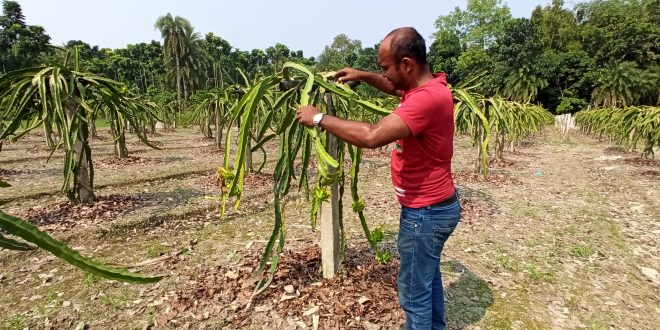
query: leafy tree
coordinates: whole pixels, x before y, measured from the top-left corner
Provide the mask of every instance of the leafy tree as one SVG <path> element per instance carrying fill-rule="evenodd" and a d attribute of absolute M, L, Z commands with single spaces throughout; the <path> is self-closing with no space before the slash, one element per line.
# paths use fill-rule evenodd
<path fill-rule="evenodd" d="M 376 72 L 380 71 L 378 64 L 378 49 L 380 45 L 377 44 L 372 47 L 368 47 L 364 48 L 358 53 L 357 57 L 352 66 L 357 69 L 372 72 Z"/>
<path fill-rule="evenodd" d="M 658 18 L 653 16 L 653 8 L 657 8 L 657 0 L 594 0 L 587 2 L 581 3 L 576 6 L 576 14 L 577 20 L 581 27 L 581 37 L 582 47 L 601 65 L 612 62 L 623 62 L 628 61 L 635 62 L 642 68 L 657 62 L 660 49 L 660 26 L 657 22 Z"/>
<path fill-rule="evenodd" d="M 545 7 L 537 6 L 532 13 L 531 20 L 539 29 L 541 34 L 541 40 L 545 48 L 559 52 L 564 52 L 570 49 L 580 48 L 579 39 L 579 31 L 576 18 L 572 11 L 564 8 L 564 0 L 552 0 L 551 4 Z"/>
<path fill-rule="evenodd" d="M 579 111 L 585 108 L 588 104 L 584 99 L 571 97 L 562 97 L 560 102 L 556 109 L 556 114 L 569 113 L 574 113 Z"/>
<path fill-rule="evenodd" d="M 1 69 L 3 73 L 25 67 L 34 66 L 39 64 L 42 54 L 47 52 L 50 39 L 41 26 L 31 25 L 27 25 L 19 2 L 5 0 L 3 3 L 3 14 L 0 18 L 0 57 Z"/>
<path fill-rule="evenodd" d="M 224 75 L 235 70 L 235 67 L 232 62 L 232 47 L 228 41 L 210 32 L 205 35 L 204 42 L 204 48 L 210 58 L 211 62 L 210 66 L 211 70 L 208 75 L 213 81 L 213 87 L 218 88 L 224 86 Z"/>
<path fill-rule="evenodd" d="M 457 7 L 449 15 L 440 16 L 435 23 L 437 30 L 429 55 L 435 70 L 439 69 L 448 72 L 448 78 L 453 84 L 460 85 L 467 84 L 476 88 L 476 92 L 486 95 L 494 95 L 501 84 L 506 71 L 497 64 L 490 49 L 503 34 L 505 25 L 511 18 L 510 9 L 499 0 L 468 0 L 465 10 Z"/>
<path fill-rule="evenodd" d="M 649 105 L 656 106 L 660 105 L 660 89 L 657 87 L 660 86 L 660 65 L 657 64 L 650 67 L 646 70 L 642 72 L 640 78 L 641 86 L 640 95 L 641 93 L 640 103 L 645 105 Z"/>
<path fill-rule="evenodd" d="M 269 73 L 277 72 L 281 71 L 284 63 L 289 59 L 291 54 L 291 50 L 285 45 L 280 43 L 276 43 L 275 46 L 268 47 L 265 51 L 266 57 L 270 66 Z"/>
<path fill-rule="evenodd" d="M 487 48 L 493 44 L 497 38 L 501 36 L 503 32 L 504 24 L 512 17 L 508 6 L 502 4 L 502 0 L 468 0 L 465 11 L 457 7 L 449 14 L 439 17 L 435 23 L 437 30 L 436 39 L 441 39 L 443 33 L 448 32 L 457 34 L 462 44 L 469 47 L 476 46 L 482 49 Z"/>
<path fill-rule="evenodd" d="M 509 68 L 519 69 L 536 62 L 543 52 L 544 48 L 541 42 L 541 35 L 539 29 L 531 20 L 524 18 L 520 18 L 507 21 L 502 34 L 497 40 L 497 44 L 490 50 L 494 53 L 494 58 Z"/>
<path fill-rule="evenodd" d="M 533 101 L 537 96 L 539 91 L 548 85 L 547 81 L 540 76 L 536 64 L 543 53 L 543 45 L 541 42 L 541 35 L 537 26 L 529 19 L 521 18 L 509 20 L 505 25 L 502 36 L 497 39 L 497 44 L 491 50 L 495 59 L 497 60 L 502 72 L 505 72 L 505 77 L 503 83 L 500 87 L 503 95 L 511 100 L 526 103 Z"/>
<path fill-rule="evenodd" d="M 202 87 L 206 81 L 207 73 L 207 69 L 209 66 L 210 59 L 204 48 L 204 42 L 199 34 L 191 29 L 186 31 L 185 41 L 187 42 L 187 50 L 181 60 L 182 74 L 182 81 L 184 92 L 184 98 L 187 99 L 193 94 L 195 90 Z"/>
<path fill-rule="evenodd" d="M 64 48 L 72 51 L 76 48 L 78 49 L 79 63 L 83 65 L 95 58 L 100 58 L 104 57 L 104 52 L 97 46 L 92 46 L 89 44 L 80 40 L 70 40 L 64 44 Z M 85 69 L 88 67 L 82 66 L 80 67 Z"/>
<path fill-rule="evenodd" d="M 428 56 L 428 59 L 432 66 L 432 70 L 435 72 L 441 71 L 445 73 L 450 84 L 455 84 L 459 81 L 456 72 L 456 68 L 462 49 L 458 35 L 456 33 L 449 31 L 440 31 L 431 45 Z"/>
<path fill-rule="evenodd" d="M 476 47 L 470 47 L 461 53 L 456 64 L 454 73 L 459 84 L 477 85 L 476 89 L 480 94 L 489 95 L 493 95 L 501 83 L 503 74 L 499 70 L 491 54 L 486 50 Z"/>
<path fill-rule="evenodd" d="M 268 61 L 268 57 L 264 51 L 259 49 L 254 49 L 250 51 L 247 57 L 247 72 L 253 73 L 252 79 L 257 76 L 265 75 L 269 71 L 268 65 L 269 65 Z"/>
<path fill-rule="evenodd" d="M 582 50 L 570 50 L 566 52 L 557 53 L 553 50 L 547 50 L 541 57 L 536 66 L 540 76 L 547 80 L 549 84 L 546 88 L 540 91 L 537 100 L 541 102 L 546 108 L 552 110 L 557 108 L 564 98 L 570 98 L 581 99 L 585 103 L 592 98 L 591 96 L 597 76 L 596 72 L 597 66 L 595 60 Z"/>
<path fill-rule="evenodd" d="M 322 71 L 334 70 L 338 70 L 345 67 L 353 67 L 355 64 L 362 50 L 362 45 L 360 40 L 355 39 L 355 40 L 348 38 L 348 36 L 344 34 L 340 34 L 335 37 L 330 45 L 325 47 L 318 60 L 317 68 Z"/>
<path fill-rule="evenodd" d="M 308 58 L 304 56 L 304 52 L 302 50 L 299 50 L 295 51 L 291 51 L 289 61 L 307 66 L 312 66 L 316 64 L 316 61 L 314 57 L 310 57 Z"/>
<path fill-rule="evenodd" d="M 372 47 L 361 48 L 355 60 L 351 65 L 351 67 L 361 70 L 371 72 L 379 72 L 382 70 L 378 65 L 378 49 L 381 44 L 377 44 Z M 369 99 L 373 99 L 383 97 L 380 91 L 367 84 L 361 84 L 356 87 L 355 91 L 362 96 Z M 363 113 L 355 119 L 359 120 L 368 120 Z"/>
<path fill-rule="evenodd" d="M 204 40 L 204 48 L 209 55 L 213 60 L 221 63 L 226 64 L 225 62 L 230 60 L 232 49 L 232 47 L 230 43 L 218 35 L 217 37 L 214 33 L 210 32 L 205 35 Z"/>
<path fill-rule="evenodd" d="M 110 66 L 120 73 L 118 79 L 129 85 L 136 86 L 141 93 L 146 93 L 150 86 L 162 86 L 163 83 L 162 78 L 165 73 L 165 67 L 163 61 L 163 48 L 159 41 L 152 41 L 148 43 L 128 44 L 126 48 L 116 49 L 114 52 L 121 61 L 115 65 Z"/>

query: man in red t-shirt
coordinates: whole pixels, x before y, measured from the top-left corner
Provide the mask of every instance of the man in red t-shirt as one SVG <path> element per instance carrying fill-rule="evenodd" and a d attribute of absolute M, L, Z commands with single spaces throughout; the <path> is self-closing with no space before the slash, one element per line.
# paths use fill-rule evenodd
<path fill-rule="evenodd" d="M 401 265 L 398 277 L 398 290 L 400 303 L 407 316 L 406 329 L 445 329 L 444 299 L 439 262 L 444 244 L 460 220 L 460 206 L 451 175 L 451 161 L 453 154 L 454 121 L 453 116 L 453 101 L 444 74 L 433 75 L 426 60 L 426 46 L 423 38 L 414 28 L 399 28 L 389 33 L 381 43 L 378 53 L 378 64 L 383 74 L 366 72 L 348 68 L 339 71 L 335 77 L 340 81 L 360 80 L 367 83 L 386 93 L 401 97 L 401 102 L 395 111 L 374 124 L 345 120 L 324 114 L 312 106 L 301 107 L 297 113 L 297 119 L 303 125 L 321 127 L 346 142 L 360 147 L 375 148 L 397 141 L 391 159 L 391 174 L 396 196 L 402 206 L 397 244 Z"/>

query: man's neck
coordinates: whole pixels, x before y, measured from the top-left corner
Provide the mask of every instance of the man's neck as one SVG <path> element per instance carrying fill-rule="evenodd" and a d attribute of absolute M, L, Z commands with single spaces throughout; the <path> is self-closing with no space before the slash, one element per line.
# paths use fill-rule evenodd
<path fill-rule="evenodd" d="M 423 70 L 423 72 L 418 76 L 411 89 L 413 89 L 419 87 L 423 85 L 434 78 L 432 74 L 429 70 Z"/>

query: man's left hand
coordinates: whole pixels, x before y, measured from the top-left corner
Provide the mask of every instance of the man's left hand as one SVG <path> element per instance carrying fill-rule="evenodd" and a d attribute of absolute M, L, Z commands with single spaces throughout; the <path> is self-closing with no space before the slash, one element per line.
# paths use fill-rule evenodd
<path fill-rule="evenodd" d="M 304 106 L 300 108 L 297 111 L 296 117 L 298 122 L 302 125 L 309 127 L 313 127 L 314 126 L 313 119 L 314 115 L 315 115 L 321 112 L 316 108 L 312 106 Z"/>

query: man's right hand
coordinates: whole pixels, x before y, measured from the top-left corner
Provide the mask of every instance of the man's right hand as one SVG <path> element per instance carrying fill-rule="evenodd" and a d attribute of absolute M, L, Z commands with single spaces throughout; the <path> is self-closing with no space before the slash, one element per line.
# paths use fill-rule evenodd
<path fill-rule="evenodd" d="M 400 91 L 397 91 L 391 83 L 382 74 L 364 71 L 359 70 L 351 68 L 345 68 L 340 70 L 336 73 L 334 77 L 337 81 L 341 82 L 356 81 L 361 81 L 366 83 L 385 93 L 396 96 L 402 96 Z"/>
<path fill-rule="evenodd" d="M 363 72 L 359 70 L 351 68 L 345 68 L 340 70 L 336 73 L 334 77 L 337 81 L 341 82 L 354 81 L 362 81 L 362 74 Z"/>

